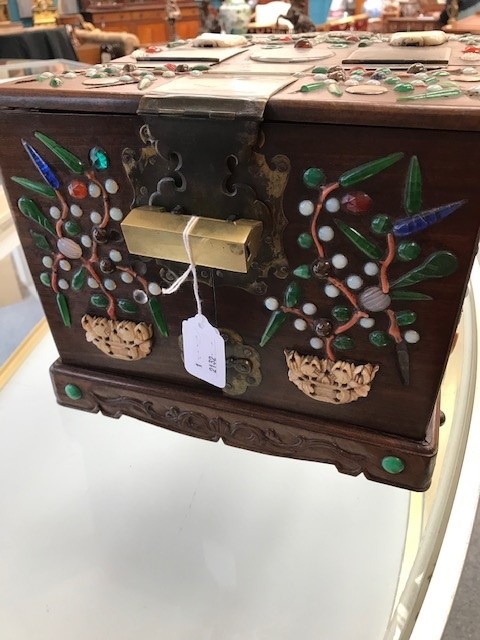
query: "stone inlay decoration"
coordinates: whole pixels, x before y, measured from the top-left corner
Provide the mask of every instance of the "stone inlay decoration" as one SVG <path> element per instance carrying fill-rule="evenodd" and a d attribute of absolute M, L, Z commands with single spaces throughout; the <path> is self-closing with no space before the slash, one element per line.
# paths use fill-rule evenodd
<path fill-rule="evenodd" d="M 377 365 L 368 364 L 362 365 L 356 365 L 352 363 L 339 360 L 334 362 L 325 358 L 320 358 L 310 355 L 303 356 L 295 351 L 284 351 L 288 368 L 288 378 L 306 395 L 315 400 L 335 404 L 345 404 L 367 396 L 370 390 L 371 384 L 379 368 Z"/>
<path fill-rule="evenodd" d="M 55 140 L 40 132 L 35 132 L 33 137 L 65 166 L 70 175 L 64 186 L 49 161 L 28 140 L 22 140 L 23 147 L 44 182 L 40 182 L 24 177 L 15 176 L 11 178 L 37 199 L 22 195 L 17 202 L 20 212 L 33 223 L 30 232 L 33 241 L 42 254 L 41 262 L 45 270 L 39 274 L 40 283 L 52 290 L 65 327 L 71 327 L 74 321 L 71 311 L 70 296 L 90 290 L 89 304 L 98 312 L 104 311 L 106 318 L 86 315 L 82 318 L 82 326 L 86 331 L 87 339 L 108 356 L 129 360 L 143 358 L 151 352 L 153 330 L 149 323 L 118 319 L 118 315 L 135 316 L 140 314 L 142 304 L 147 307 L 160 335 L 168 337 L 168 327 L 157 296 L 162 293 L 159 283 L 146 280 L 128 254 L 124 255 L 114 244 L 123 240 L 117 224 L 124 218 L 121 210 L 113 201 L 120 190 L 119 184 L 107 174 L 111 164 L 107 154 L 100 146 L 90 149 L 86 163 Z"/>
<path fill-rule="evenodd" d="M 356 325 L 365 329 L 365 338 L 377 349 L 390 349 L 403 384 L 408 385 L 410 381 L 410 348 L 421 340 L 421 334 L 412 327 L 417 320 L 416 303 L 434 300 L 425 290 L 415 290 L 415 285 L 437 278 L 449 277 L 457 268 L 457 257 L 446 249 L 431 251 L 419 264 L 420 244 L 411 239 L 455 213 L 466 201 L 461 200 L 426 209 L 423 204 L 422 173 L 417 156 L 412 156 L 406 166 L 406 176 L 402 195 L 403 209 L 397 216 L 375 213 L 373 197 L 359 190 L 359 185 L 405 160 L 403 152 L 396 152 L 347 170 L 334 181 L 328 182 L 325 171 L 317 167 L 307 168 L 302 175 L 305 188 L 318 192 L 311 200 L 314 205 L 306 210 L 301 200 L 298 209 L 302 220 L 310 220 L 309 233 L 302 231 L 297 239 L 297 245 L 309 253 L 309 261 L 299 265 L 291 265 L 292 280 L 286 286 L 282 300 L 270 297 L 265 300 L 264 307 L 272 313 L 260 341 L 260 346 L 265 346 L 291 317 L 295 329 L 305 335 L 307 356 L 292 350 L 286 350 L 289 379 L 308 396 L 324 402 L 345 403 L 367 395 L 378 368 L 374 363 L 344 362 L 344 352 L 355 352 L 357 338 L 349 334 Z M 364 258 L 361 275 L 350 271 L 349 251 Z M 361 232 L 356 223 L 360 216 L 370 218 L 370 233 Z M 392 279 L 390 272 L 393 263 L 406 266 L 404 272 Z M 329 247 L 337 237 L 342 243 L 342 253 Z M 301 281 L 310 281 L 306 290 L 310 299 L 305 298 Z M 318 352 L 318 356 L 307 355 L 311 347 Z M 329 387 L 332 375 L 335 389 Z"/>

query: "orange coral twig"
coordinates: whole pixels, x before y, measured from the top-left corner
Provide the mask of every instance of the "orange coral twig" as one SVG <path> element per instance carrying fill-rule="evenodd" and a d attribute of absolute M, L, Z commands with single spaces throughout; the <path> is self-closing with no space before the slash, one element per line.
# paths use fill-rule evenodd
<path fill-rule="evenodd" d="M 97 179 L 92 171 L 88 171 L 84 173 L 88 179 L 99 187 L 101 191 L 104 211 L 102 220 L 98 226 L 101 229 L 106 227 L 110 219 L 109 204 L 109 200 L 108 195 L 102 183 Z"/>
<path fill-rule="evenodd" d="M 359 310 L 359 306 L 355 295 L 339 280 L 333 276 L 328 276 L 327 278 L 330 283 L 339 289 L 344 296 L 345 296 L 355 309 Z"/>
<path fill-rule="evenodd" d="M 326 354 L 328 359 L 332 361 L 335 361 L 335 355 L 333 350 L 332 345 L 334 338 L 334 336 L 330 336 L 324 339 L 325 349 Z"/>
<path fill-rule="evenodd" d="M 82 262 L 83 265 L 97 283 L 99 287 L 103 294 L 108 298 L 109 304 L 107 310 L 107 314 L 111 320 L 115 320 L 116 316 L 115 299 L 108 290 L 106 290 L 100 277 L 99 277 L 90 261 L 83 259 Z"/>
<path fill-rule="evenodd" d="M 140 283 L 146 293 L 148 293 L 148 283 L 146 279 L 139 275 L 132 269 L 128 267 L 123 267 L 117 266 L 117 270 L 122 271 L 128 273 L 135 279 Z"/>
<path fill-rule="evenodd" d="M 352 316 L 349 321 L 348 321 L 343 324 L 338 326 L 334 332 L 336 336 L 347 331 L 351 328 L 356 325 L 359 320 L 364 317 L 368 317 L 368 314 L 362 311 L 356 311 Z"/>
<path fill-rule="evenodd" d="M 395 314 L 392 310 L 388 309 L 385 311 L 389 318 L 389 323 L 388 334 L 394 339 L 396 343 L 402 342 L 402 338 L 401 334 Z"/>
<path fill-rule="evenodd" d="M 316 228 L 319 216 L 323 208 L 323 205 L 328 195 L 333 191 L 339 187 L 339 183 L 335 182 L 325 186 L 321 189 L 319 197 L 313 216 L 310 229 L 312 237 L 314 241 L 317 251 L 319 257 L 324 259 L 325 255 L 325 251 L 321 242 L 318 236 Z"/>
<path fill-rule="evenodd" d="M 381 266 L 380 271 L 380 282 L 382 291 L 385 295 L 389 292 L 390 288 L 390 284 L 388 278 L 388 268 L 393 261 L 395 256 L 395 250 L 396 248 L 394 235 L 390 233 L 387 235 L 388 251 L 387 256 L 384 261 L 380 262 Z"/>
<path fill-rule="evenodd" d="M 63 237 L 63 223 L 67 217 L 69 209 L 67 204 L 63 196 L 60 191 L 56 189 L 55 193 L 62 207 L 61 216 L 57 222 L 55 227 L 56 233 L 59 238 Z"/>
<path fill-rule="evenodd" d="M 305 320 L 310 327 L 313 327 L 313 320 L 294 307 L 289 307 L 281 306 L 279 309 L 285 313 L 290 313 L 295 315 Z"/>

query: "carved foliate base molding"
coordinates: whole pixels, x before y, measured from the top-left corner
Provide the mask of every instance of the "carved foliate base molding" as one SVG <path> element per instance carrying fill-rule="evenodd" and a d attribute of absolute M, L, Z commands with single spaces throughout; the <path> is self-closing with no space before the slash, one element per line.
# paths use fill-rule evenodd
<path fill-rule="evenodd" d="M 125 415 L 184 434 L 216 442 L 221 440 L 228 445 L 261 453 L 332 464 L 342 473 L 353 475 L 364 474 L 368 479 L 408 489 L 422 491 L 428 488 L 433 470 L 438 440 L 438 409 L 434 412 L 425 441 L 417 441 L 369 431 L 353 425 L 337 424 L 314 418 L 258 406 L 249 405 L 215 392 L 198 391 L 165 383 L 141 380 L 65 365 L 58 361 L 51 366 L 51 375 L 58 402 L 63 405 L 116 418 Z"/>

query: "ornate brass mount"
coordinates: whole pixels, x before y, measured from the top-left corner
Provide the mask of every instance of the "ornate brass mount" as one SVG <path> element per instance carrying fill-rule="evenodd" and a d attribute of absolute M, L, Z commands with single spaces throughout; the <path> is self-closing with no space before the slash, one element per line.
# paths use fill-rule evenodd
<path fill-rule="evenodd" d="M 260 357 L 257 351 L 249 345 L 245 345 L 240 335 L 233 331 L 226 329 L 220 329 L 220 332 L 225 341 L 225 348 L 227 367 L 227 383 L 223 393 L 230 395 L 240 395 L 246 392 L 249 386 L 257 386 L 261 383 L 262 377 L 260 366 Z"/>
<path fill-rule="evenodd" d="M 260 356 L 256 350 L 249 345 L 244 344 L 242 337 L 234 331 L 220 327 L 219 331 L 225 342 L 226 372 L 226 385 L 223 391 L 226 395 L 230 395 L 234 396 L 241 395 L 247 391 L 249 386 L 259 386 L 262 380 Z M 180 334 L 178 341 L 183 361 L 183 340 Z"/>

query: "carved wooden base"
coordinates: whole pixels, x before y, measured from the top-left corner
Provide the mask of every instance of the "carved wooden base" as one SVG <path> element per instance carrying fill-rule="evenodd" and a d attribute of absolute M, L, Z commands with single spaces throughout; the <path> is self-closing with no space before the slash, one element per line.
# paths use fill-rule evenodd
<path fill-rule="evenodd" d="M 352 475 L 363 474 L 371 480 L 421 492 L 429 487 L 434 466 L 437 447 L 439 422 L 439 407 L 435 409 L 424 441 L 416 441 L 406 438 L 376 433 L 351 425 L 337 424 L 318 419 L 259 406 L 248 405 L 214 391 L 210 393 L 168 384 L 130 378 L 62 364 L 59 359 L 51 366 L 51 375 L 58 402 L 63 405 L 116 418 L 126 415 L 181 433 L 213 441 L 222 440 L 225 444 L 261 453 L 334 464 L 340 472 Z"/>

